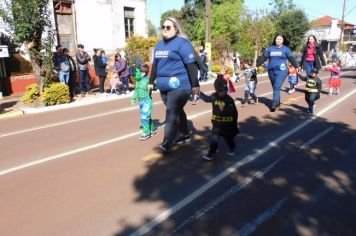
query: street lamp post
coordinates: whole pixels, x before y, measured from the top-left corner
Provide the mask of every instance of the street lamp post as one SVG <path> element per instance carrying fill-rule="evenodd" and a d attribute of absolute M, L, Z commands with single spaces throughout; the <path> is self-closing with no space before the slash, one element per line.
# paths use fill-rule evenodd
<path fill-rule="evenodd" d="M 342 17 L 341 28 L 339 42 L 339 49 L 340 51 L 343 40 L 343 34 L 344 26 L 345 10 L 345 4 L 346 0 L 344 0 L 343 3 Z"/>

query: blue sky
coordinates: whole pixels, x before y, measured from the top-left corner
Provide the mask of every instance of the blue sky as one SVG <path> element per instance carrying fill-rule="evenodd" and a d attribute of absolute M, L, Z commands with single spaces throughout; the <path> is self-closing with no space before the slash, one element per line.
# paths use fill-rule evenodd
<path fill-rule="evenodd" d="M 184 4 L 184 0 L 147 0 L 148 18 L 156 27 L 156 28 L 160 26 L 160 23 L 161 15 L 165 12 L 169 10 L 175 9 L 180 10 L 181 8 Z"/>
<path fill-rule="evenodd" d="M 322 16 L 327 15 L 337 18 L 342 19 L 342 8 L 343 0 L 294 0 L 294 2 L 297 6 L 305 11 L 310 20 L 313 20 Z M 184 3 L 184 0 L 147 0 L 148 7 L 148 17 L 155 26 L 159 28 L 160 17 L 165 11 L 175 9 L 179 10 Z M 346 0 L 345 14 L 347 14 L 345 21 L 356 25 L 356 0 Z M 265 9 L 269 7 L 268 2 L 269 4 L 270 0 L 245 0 L 245 5 L 247 8 L 252 10 L 257 9 Z"/>

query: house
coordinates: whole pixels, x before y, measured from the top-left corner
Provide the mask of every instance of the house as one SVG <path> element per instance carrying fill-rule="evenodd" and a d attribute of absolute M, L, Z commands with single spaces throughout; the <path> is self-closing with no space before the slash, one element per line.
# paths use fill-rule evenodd
<path fill-rule="evenodd" d="M 50 8 L 53 14 L 51 16 L 56 36 L 55 45 L 61 44 L 63 47 L 68 48 L 72 55 L 76 53 L 78 44 L 83 44 L 87 52 L 92 55 L 93 53 L 93 48 L 101 48 L 105 50 L 107 55 L 114 54 L 119 49 L 123 49 L 128 38 L 134 34 L 146 37 L 148 36 L 147 17 L 147 4 L 146 0 L 49 0 Z M 29 60 L 27 52 L 23 51 L 15 60 L 19 66 L 7 66 L 7 75 L 11 74 L 10 79 L 7 79 L 8 88 L 4 91 L 5 86 L 0 86 L 0 91 L 7 95 L 14 93 L 21 93 L 25 91 L 25 87 L 30 84 L 36 82 L 30 66 L 30 71 L 23 70 L 23 68 L 28 68 Z M 0 85 L 5 83 L 5 78 L 0 79 Z M 1 26 L 0 33 L 4 31 Z M 2 19 L 0 19 L 0 25 L 2 25 Z"/>
<path fill-rule="evenodd" d="M 81 44 L 85 45 L 85 49 L 90 52 L 95 48 L 102 48 L 109 54 L 114 53 L 117 48 L 124 48 L 126 40 L 132 35 L 135 34 L 145 37 L 148 35 L 146 11 L 147 7 L 146 0 L 57 0 L 53 0 L 53 19 L 57 36 L 57 43 L 67 48 L 72 52 L 76 52 L 76 45 Z"/>
<path fill-rule="evenodd" d="M 342 44 L 349 45 L 352 50 L 356 52 L 356 25 L 334 18 L 330 16 L 324 16 L 311 22 L 311 29 L 307 33 L 307 35 L 315 35 L 318 40 L 321 44 L 323 51 L 330 51 L 331 49 L 335 49 L 339 47 L 339 45 L 341 30 L 343 28 L 342 40 Z"/>

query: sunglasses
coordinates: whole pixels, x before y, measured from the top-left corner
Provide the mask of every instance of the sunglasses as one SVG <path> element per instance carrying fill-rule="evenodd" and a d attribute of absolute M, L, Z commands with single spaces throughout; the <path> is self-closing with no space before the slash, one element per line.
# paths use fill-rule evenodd
<path fill-rule="evenodd" d="M 164 30 L 170 31 L 172 27 L 172 26 L 167 25 L 169 26 L 167 26 L 163 25 L 162 24 L 161 29 Z"/>

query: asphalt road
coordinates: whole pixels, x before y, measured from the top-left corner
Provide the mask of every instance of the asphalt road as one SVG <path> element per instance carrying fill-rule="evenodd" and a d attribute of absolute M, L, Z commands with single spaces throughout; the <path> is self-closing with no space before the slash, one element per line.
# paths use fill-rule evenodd
<path fill-rule="evenodd" d="M 197 105 L 187 104 L 186 108 L 193 139 L 192 143 L 176 146 L 171 153 L 164 155 L 159 151 L 158 146 L 162 140 L 165 110 L 158 93 L 154 95 L 153 119 L 160 127 L 156 135 L 145 141 L 139 141 L 139 114 L 137 106 L 131 106 L 128 98 L 87 106 L 23 116 L 12 119 L 0 120 L 0 235 L 59 236 L 94 235 L 278 235 L 355 235 L 356 203 L 356 134 L 355 129 L 356 69 L 343 70 L 341 94 L 329 96 L 323 94 L 317 105 L 315 116 L 307 116 L 303 90 L 305 84 L 300 82 L 296 93 L 289 95 L 283 90 L 281 108 L 274 113 L 268 112 L 272 93 L 270 83 L 266 77 L 260 77 L 256 92 L 260 99 L 260 104 L 243 106 L 238 102 L 243 93 L 243 84 L 238 84 L 238 92 L 231 95 L 236 99 L 241 134 L 236 138 L 239 153 L 233 157 L 225 156 L 226 145 L 221 141 L 217 158 L 214 162 L 203 161 L 201 156 L 207 152 L 211 125 L 210 120 L 211 110 L 210 105 L 199 101 Z M 326 92 L 328 72 L 321 71 L 320 75 Z M 202 84 L 202 91 L 209 93 L 212 89 L 212 84 Z"/>

